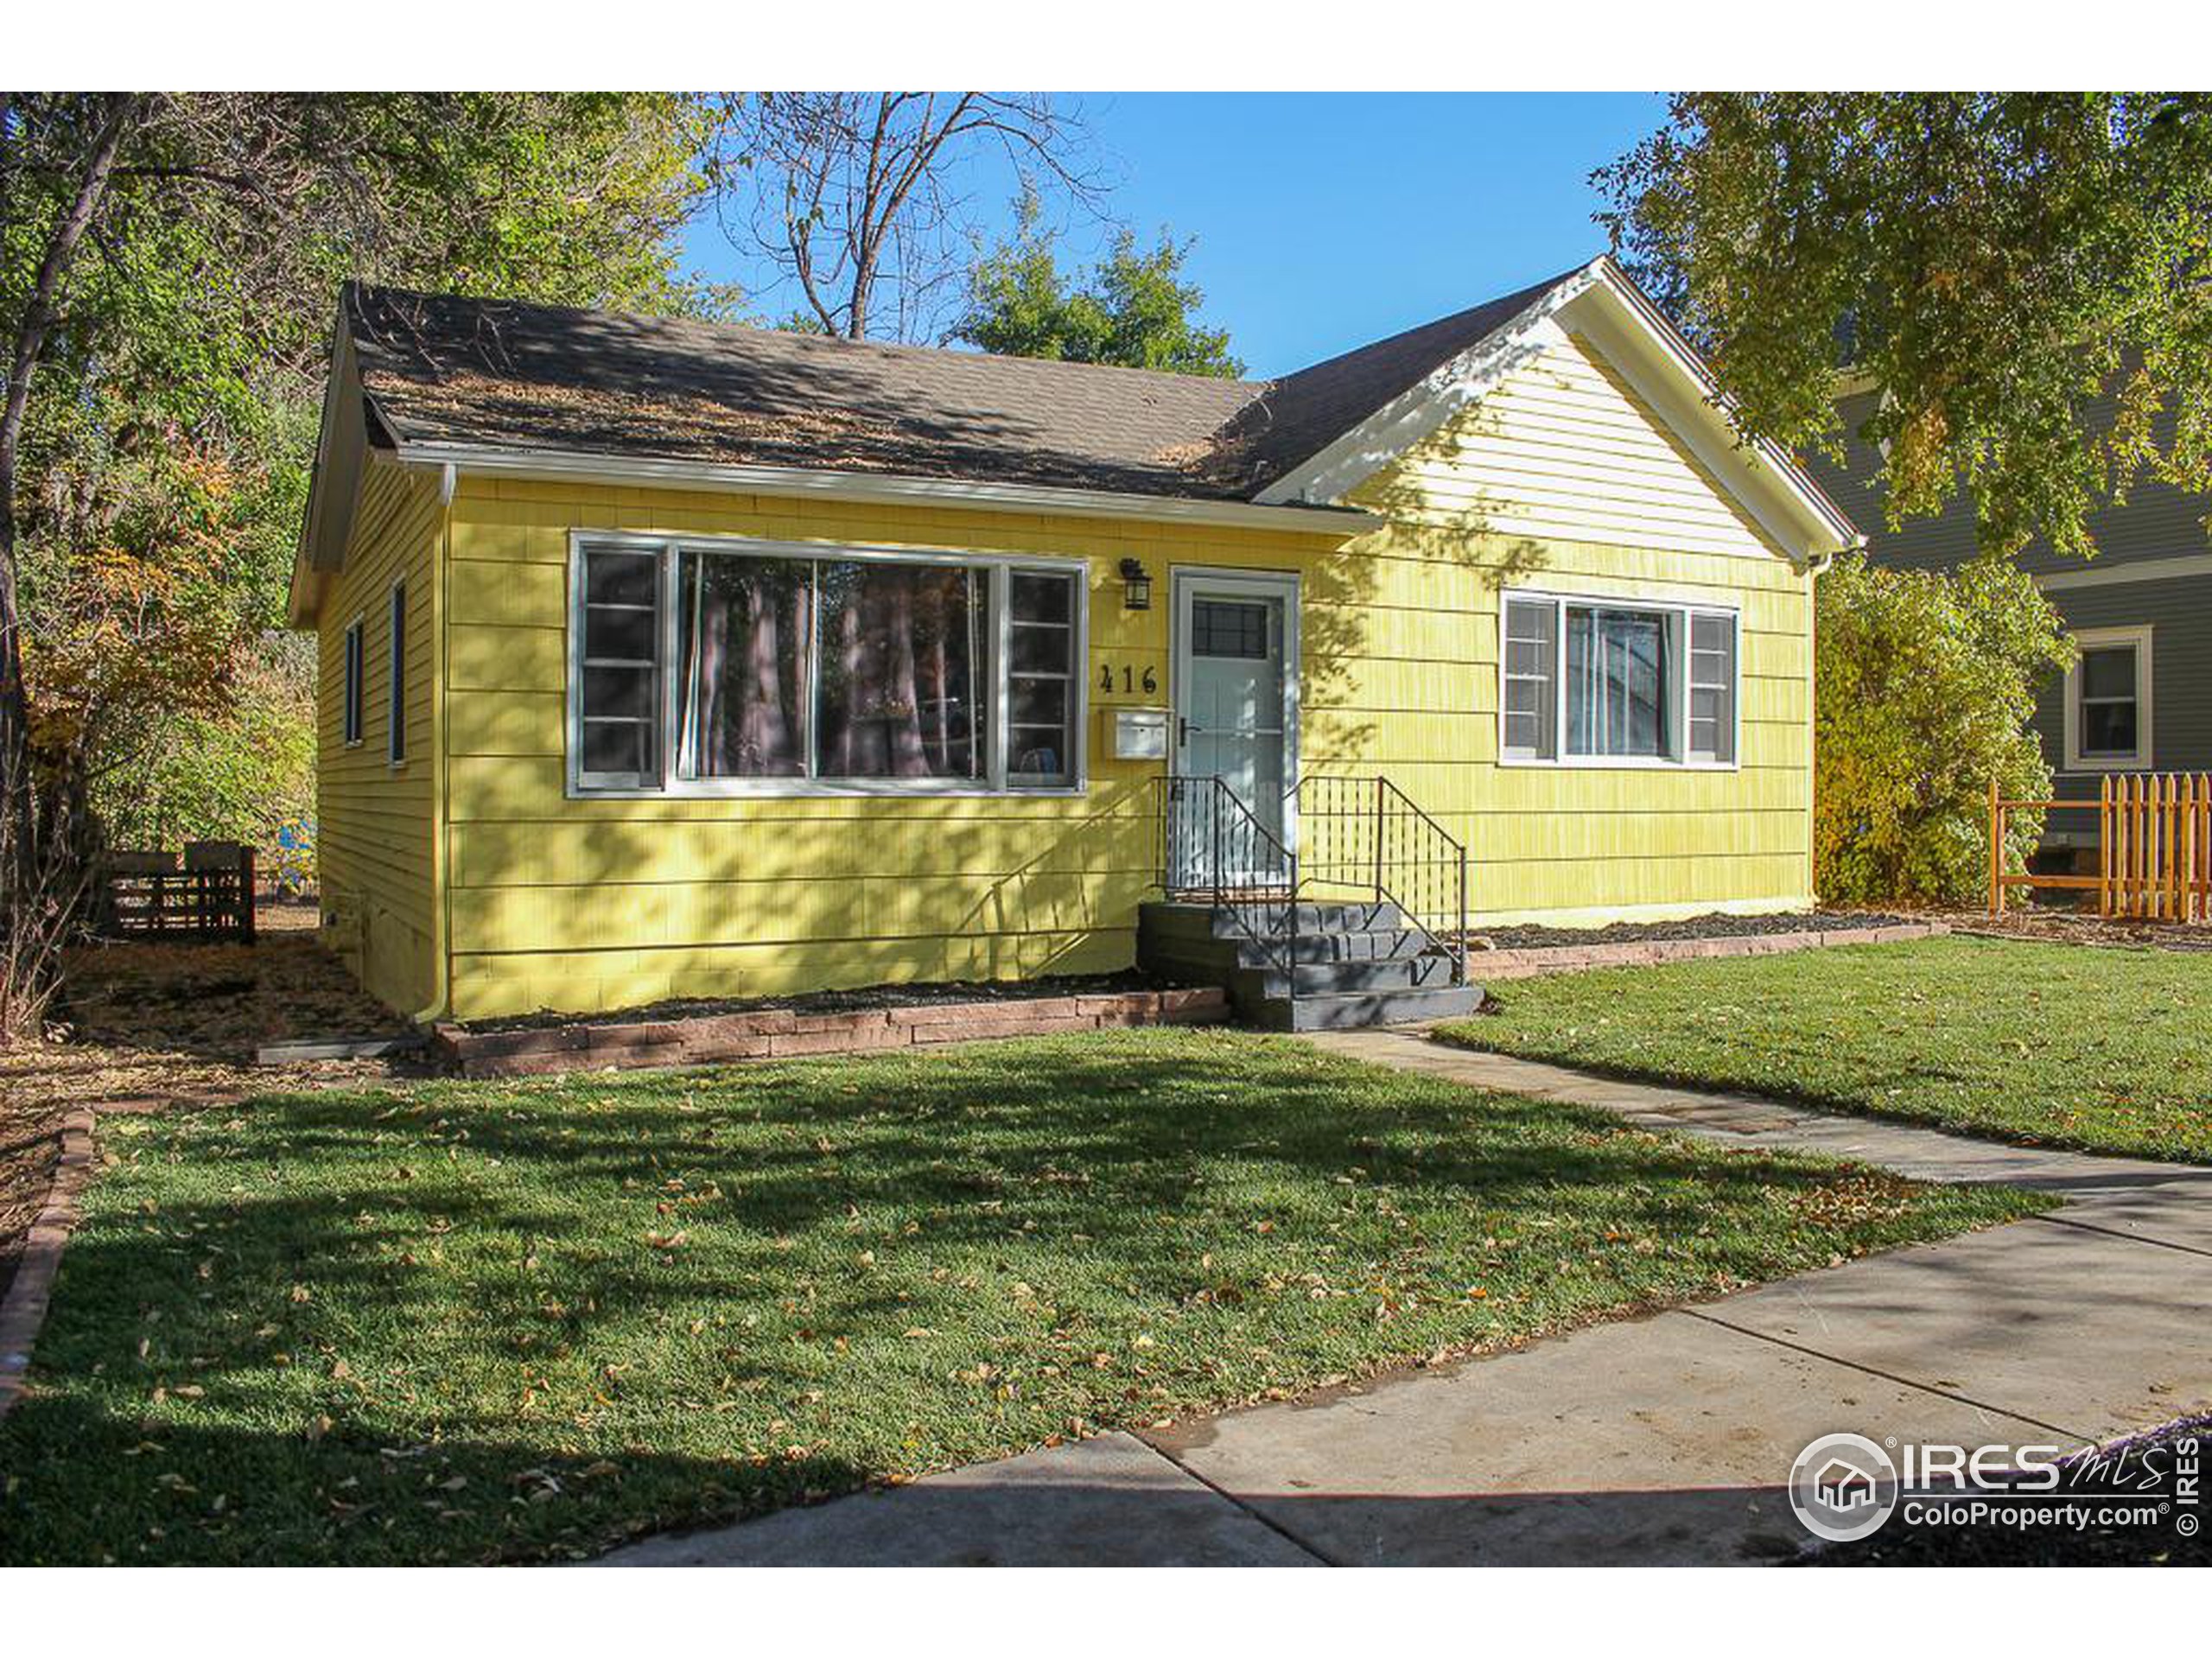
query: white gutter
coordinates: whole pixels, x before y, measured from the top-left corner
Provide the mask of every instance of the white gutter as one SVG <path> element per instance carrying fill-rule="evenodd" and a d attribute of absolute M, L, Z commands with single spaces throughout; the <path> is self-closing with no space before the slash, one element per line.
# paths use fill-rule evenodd
<path fill-rule="evenodd" d="M 799 496 L 817 495 L 848 501 L 887 505 L 931 505 L 984 511 L 1166 520 L 1349 537 L 1378 524 L 1378 516 L 1359 509 L 1265 505 L 1252 503 L 1073 489 L 1039 486 L 654 458 L 400 442 L 394 456 L 404 466 L 444 468 L 478 476 L 530 477 L 570 482 Z"/>

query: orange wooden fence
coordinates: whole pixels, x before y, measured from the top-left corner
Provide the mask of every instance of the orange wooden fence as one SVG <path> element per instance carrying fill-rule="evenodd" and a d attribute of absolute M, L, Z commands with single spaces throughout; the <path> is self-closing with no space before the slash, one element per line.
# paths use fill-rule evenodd
<path fill-rule="evenodd" d="M 2190 922 L 2212 921 L 2212 774 L 2107 774 L 2096 800 L 2010 800 L 2002 798 L 1993 779 L 1990 789 L 1990 911 L 2002 916 L 2008 888 L 2021 887 L 2094 892 L 2101 916 Z M 2005 834 L 2008 815 L 2015 810 L 2060 810 L 2096 814 L 2099 868 L 2094 875 L 2041 875 L 2005 868 Z"/>

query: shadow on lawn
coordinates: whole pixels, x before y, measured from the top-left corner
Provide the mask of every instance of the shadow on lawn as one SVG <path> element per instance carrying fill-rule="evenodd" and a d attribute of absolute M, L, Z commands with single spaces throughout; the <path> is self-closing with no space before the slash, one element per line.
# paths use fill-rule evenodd
<path fill-rule="evenodd" d="M 538 1439 L 326 1437 L 314 1441 L 301 1433 L 147 1425 L 64 1396 L 26 1398 L 10 1424 L 8 1526 L 0 1527 L 0 1561 L 10 1566 L 96 1563 L 364 1565 L 581 1558 L 643 1533 L 719 1522 L 861 1486 L 866 1471 L 821 1455 L 763 1465 L 631 1448 L 609 1456 L 562 1452 L 557 1431 Z"/>
<path fill-rule="evenodd" d="M 1408 1357 L 1484 1333 L 1454 1298 L 1472 1276 L 1496 1277 L 1587 1313 L 1690 1294 L 1713 1273 L 1770 1274 L 1782 1219 L 1813 1230 L 1834 1171 L 1765 1151 L 1725 1151 L 1626 1128 L 1600 1114 L 1371 1071 L 1286 1041 L 1141 1033 L 1004 1046 L 906 1059 L 422 1088 L 404 1095 L 281 1096 L 138 1129 L 148 1138 L 71 1247 L 36 1370 L 41 1387 L 0 1431 L 0 1466 L 18 1481 L 0 1558 L 359 1560 L 551 1555 L 846 1490 L 899 1465 L 902 1414 L 938 1412 L 931 1455 L 980 1456 L 1056 1433 L 1072 1408 L 1100 1424 L 1153 1414 L 1124 1376 L 1063 1380 L 1020 1416 L 946 1380 L 987 1352 L 1024 1365 L 1185 1317 L 1196 1334 L 1151 1362 L 1182 1399 L 1234 1397 L 1218 1356 L 1270 1342 L 1313 1376 L 1375 1345 L 1373 1297 L 1268 1313 L 1259 1285 L 1320 1268 L 1363 1288 L 1377 1275 L 1416 1286 L 1425 1306 L 1390 1338 Z M 1588 1249 L 1612 1233 L 1682 1242 L 1683 1255 Z M 982 1300 L 1016 1280 L 1043 1309 Z M 1745 1243 L 1710 1236 L 1738 1219 Z"/>

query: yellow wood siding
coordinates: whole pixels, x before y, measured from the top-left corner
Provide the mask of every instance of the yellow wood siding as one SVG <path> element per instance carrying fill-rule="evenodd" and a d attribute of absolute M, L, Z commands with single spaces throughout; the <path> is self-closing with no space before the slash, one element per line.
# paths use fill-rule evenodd
<path fill-rule="evenodd" d="M 668 997 L 766 995 L 824 986 L 1111 970 L 1133 961 L 1135 908 L 1157 872 L 1151 766 L 1110 759 L 1105 724 L 1115 704 L 1166 700 L 1166 574 L 1173 564 L 1309 566 L 1327 540 L 1232 530 L 734 495 L 465 480 L 454 505 L 449 592 L 449 919 L 454 1011 L 465 1018 L 539 1007 L 609 1008 Z M 1153 671 L 1161 690 L 1151 697 L 1090 690 L 1089 791 L 1080 797 L 569 799 L 564 753 L 569 531 L 579 528 L 1086 558 L 1090 582 L 1090 675 L 1104 664 Z M 1141 557 L 1160 582 L 1158 609 L 1125 613 L 1118 565 Z"/>
<path fill-rule="evenodd" d="M 1764 561 L 1774 556 L 1765 535 L 1719 486 L 1705 467 L 1667 430 L 1625 379 L 1580 338 L 1549 323 L 1538 331 L 1528 357 L 1479 403 L 1412 450 L 1364 493 L 1400 515 L 1440 525 L 1544 540 L 1592 542 L 1649 550 L 1732 554 Z"/>
<path fill-rule="evenodd" d="M 1171 572 L 1181 566 L 1294 571 L 1302 579 L 1303 766 L 1307 774 L 1385 772 L 1469 845 L 1476 921 L 1577 920 L 1793 906 L 1809 902 L 1810 587 L 1603 362 L 1556 330 L 1536 357 L 1357 493 L 1387 524 L 1350 541 L 1268 531 L 464 477 L 447 517 L 431 484 L 372 468 L 346 573 L 323 612 L 324 849 L 330 880 L 375 913 L 365 963 L 372 989 L 410 1010 L 434 995 L 440 918 L 454 1014 L 472 1018 L 540 1008 L 601 1011 L 675 996 L 755 995 L 842 985 L 1115 969 L 1132 961 L 1135 910 L 1157 874 L 1153 763 L 1116 763 L 1107 752 L 1113 707 L 1168 702 Z M 1083 557 L 1090 576 L 1089 790 L 1078 798 L 569 798 L 565 763 L 569 547 L 576 529 Z M 1500 593 L 1516 585 L 1601 595 L 1720 601 L 1740 609 L 1740 765 L 1728 769 L 1541 767 L 1497 765 Z M 395 569 L 443 544 L 442 590 L 414 577 L 417 760 L 396 777 L 383 764 L 384 595 Z M 342 629 L 365 611 L 369 690 L 362 747 L 339 743 Z M 429 651 L 433 620 L 443 633 L 446 692 L 432 767 Z M 1118 564 L 1135 556 L 1155 580 L 1154 608 L 1127 612 Z M 1157 677 L 1152 695 L 1118 690 L 1122 670 Z"/>
<path fill-rule="evenodd" d="M 326 938 L 346 957 L 369 990 L 396 1007 L 412 1014 L 432 1001 L 435 982 L 433 813 L 437 770 L 434 728 L 435 543 L 442 524 L 436 483 L 388 466 L 372 466 L 363 482 L 343 571 L 324 597 L 318 620 L 318 836 Z M 407 760 L 396 767 L 388 760 L 391 697 L 390 594 L 394 582 L 406 582 L 405 673 Z M 361 621 L 364 679 L 360 741 L 349 747 L 344 738 L 344 637 L 354 621 Z"/>

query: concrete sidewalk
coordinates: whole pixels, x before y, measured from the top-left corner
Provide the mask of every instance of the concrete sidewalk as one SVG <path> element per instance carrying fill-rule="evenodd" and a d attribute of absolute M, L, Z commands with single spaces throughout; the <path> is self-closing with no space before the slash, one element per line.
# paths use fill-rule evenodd
<path fill-rule="evenodd" d="M 1237 1564 L 1729 1563 L 1785 1560 L 1804 1540 L 1781 1489 L 1797 1451 L 1828 1431 L 1970 1443 L 2096 1441 L 2211 1407 L 2212 1170 L 2002 1146 L 1765 1101 L 1613 1081 L 1535 1063 L 1449 1048 L 1408 1032 L 1362 1031 L 1312 1039 L 1334 1053 L 1486 1088 L 1583 1102 L 1643 1122 L 1745 1145 L 1796 1147 L 1879 1164 L 1924 1179 L 2009 1182 L 2064 1193 L 2065 1210 L 1945 1243 L 1910 1248 L 1652 1318 L 1596 1326 L 1511 1352 L 1179 1426 L 1141 1439 L 1120 1433 L 709 1533 L 651 1540 L 604 1558 L 608 1564 Z"/>

